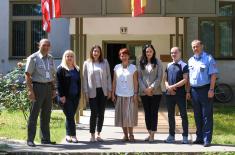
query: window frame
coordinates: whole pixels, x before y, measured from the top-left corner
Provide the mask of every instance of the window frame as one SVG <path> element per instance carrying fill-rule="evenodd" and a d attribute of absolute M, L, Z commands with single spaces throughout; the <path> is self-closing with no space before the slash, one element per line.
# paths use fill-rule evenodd
<path fill-rule="evenodd" d="M 183 34 L 179 34 L 179 47 L 181 51 L 182 55 L 181 54 L 182 58 L 184 53 L 184 47 L 183 49 L 184 43 L 184 39 Z M 175 43 L 176 35 L 174 34 L 170 34 L 170 49 L 176 46 Z"/>
<path fill-rule="evenodd" d="M 202 21 L 214 21 L 215 25 L 215 39 L 214 37 L 215 43 L 214 47 L 215 49 L 213 57 L 218 60 L 235 60 L 235 16 L 231 15 L 233 16 L 226 16 L 208 17 L 199 17 L 198 20 L 198 35 L 200 40 L 202 37 L 201 31 L 201 27 L 200 25 Z M 220 51 L 219 53 L 220 45 L 220 39 L 219 26 L 219 22 L 221 22 L 222 21 L 231 21 L 232 23 L 232 50 L 233 56 L 225 57 L 221 56 Z M 235 3 L 233 2 L 223 2 L 220 4 L 224 5 L 229 4 L 233 4 L 234 13 L 232 14 L 235 14 Z"/>
<path fill-rule="evenodd" d="M 9 3 L 9 8 L 10 6 L 9 13 L 9 59 L 22 59 L 27 58 L 30 54 L 31 56 L 31 52 L 35 52 L 36 51 L 31 51 L 31 35 L 32 31 L 31 27 L 32 21 L 42 21 L 42 16 L 13 16 L 13 5 L 16 4 L 40 4 L 40 0 L 10 0 Z M 12 30 L 13 26 L 13 22 L 15 21 L 25 21 L 26 23 L 26 47 L 25 56 L 13 56 L 13 32 Z M 46 38 L 48 34 L 46 32 Z"/>
<path fill-rule="evenodd" d="M 200 23 L 203 21 L 214 21 L 215 25 L 215 46 L 214 44 L 215 48 L 214 55 L 213 55 L 215 59 L 228 60 L 230 59 L 233 60 L 235 59 L 235 18 L 233 17 L 200 17 L 199 20 L 198 25 L 198 29 L 199 37 L 201 40 L 202 34 L 199 32 L 201 32 L 201 28 Z M 221 22 L 222 21 L 231 21 L 233 25 L 232 29 L 233 31 L 232 39 L 232 43 L 233 47 L 232 48 L 232 52 L 234 56 L 230 57 L 225 57 L 221 56 L 220 51 L 219 53 L 220 45 L 220 40 L 219 36 L 220 38 L 219 29 L 219 22 Z"/>

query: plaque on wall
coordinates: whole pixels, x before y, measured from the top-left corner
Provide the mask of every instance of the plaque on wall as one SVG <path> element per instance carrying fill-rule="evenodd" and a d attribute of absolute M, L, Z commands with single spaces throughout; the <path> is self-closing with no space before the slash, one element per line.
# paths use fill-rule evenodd
<path fill-rule="evenodd" d="M 171 62 L 172 60 L 171 56 L 166 54 L 165 55 L 163 54 L 160 55 L 160 60 L 163 62 Z"/>

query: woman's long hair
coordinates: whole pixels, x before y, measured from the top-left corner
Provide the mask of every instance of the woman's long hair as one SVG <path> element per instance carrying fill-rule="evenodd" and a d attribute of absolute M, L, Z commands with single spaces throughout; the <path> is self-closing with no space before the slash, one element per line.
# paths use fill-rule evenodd
<path fill-rule="evenodd" d="M 140 59 L 140 67 L 143 71 L 145 68 L 145 67 L 148 63 L 147 56 L 146 57 L 146 52 L 147 48 L 151 48 L 153 51 L 154 52 L 152 57 L 151 60 L 151 64 L 153 64 L 153 67 L 156 67 L 157 63 L 156 54 L 156 52 L 153 46 L 154 45 L 148 44 L 144 46 L 142 51 L 142 55 Z"/>
<path fill-rule="evenodd" d="M 99 59 L 98 57 L 99 62 L 103 62 L 104 59 L 103 56 L 102 50 L 100 46 L 98 45 L 93 45 L 90 51 L 90 60 L 94 61 L 93 55 L 93 51 L 95 48 L 99 49 L 100 53 Z"/>
<path fill-rule="evenodd" d="M 76 69 L 79 70 L 79 68 L 76 63 L 76 57 L 75 53 L 71 50 L 66 50 L 63 55 L 62 58 L 62 60 L 60 66 L 66 69 L 67 70 L 69 70 L 68 66 L 66 62 L 66 55 L 68 54 L 72 54 L 74 58 L 74 64 L 73 64 Z"/>

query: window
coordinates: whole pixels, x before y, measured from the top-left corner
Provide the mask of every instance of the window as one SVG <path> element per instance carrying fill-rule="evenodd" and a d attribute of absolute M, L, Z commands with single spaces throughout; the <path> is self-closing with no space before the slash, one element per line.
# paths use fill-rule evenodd
<path fill-rule="evenodd" d="M 32 53 L 36 51 L 37 51 L 37 42 L 39 42 L 41 38 L 46 37 L 46 33 L 42 30 L 42 16 L 41 10 L 40 1 L 19 1 L 13 1 L 10 5 L 10 22 L 11 20 L 10 28 L 10 58 L 24 58 L 28 56 Z"/>
<path fill-rule="evenodd" d="M 174 34 L 170 34 L 170 48 L 171 50 L 171 48 L 176 46 L 176 35 Z M 184 50 L 183 47 L 183 35 L 181 34 L 179 34 L 179 45 L 178 45 L 180 49 L 182 54 L 185 52 L 182 50 Z M 170 55 L 170 50 L 169 52 Z M 182 56 L 183 58 L 183 55 Z"/>
<path fill-rule="evenodd" d="M 217 17 L 199 18 L 199 36 L 202 41 L 203 41 L 205 48 L 205 50 L 214 56 L 215 58 L 220 59 L 234 59 L 235 57 L 235 3 L 228 3 L 223 2 L 225 3 L 220 3 L 219 13 L 219 17 Z"/>

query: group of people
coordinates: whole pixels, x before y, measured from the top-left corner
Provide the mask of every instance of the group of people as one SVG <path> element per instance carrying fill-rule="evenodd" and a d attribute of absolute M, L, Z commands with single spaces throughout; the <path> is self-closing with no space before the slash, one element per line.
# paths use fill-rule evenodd
<path fill-rule="evenodd" d="M 104 59 L 102 50 L 100 46 L 94 45 L 91 49 L 89 58 L 83 64 L 82 82 L 81 84 L 80 70 L 76 63 L 76 57 L 74 52 L 70 50 L 66 50 L 63 55 L 62 61 L 56 71 L 55 66 L 52 56 L 49 54 L 50 42 L 48 39 L 42 39 L 39 44 L 39 50 L 27 58 L 26 67 L 26 82 L 29 94 L 29 98 L 32 102 L 28 124 L 28 134 L 27 145 L 34 147 L 35 145 L 34 141 L 36 130 L 37 119 L 40 112 L 41 144 L 56 144 L 50 140 L 50 134 L 49 127 L 52 104 L 52 100 L 55 96 L 57 91 L 62 108 L 66 118 L 66 141 L 69 143 L 78 143 L 76 135 L 76 127 L 74 117 L 78 106 L 82 88 L 87 102 L 88 102 L 91 110 L 90 121 L 90 142 L 103 141 L 101 133 L 104 120 L 105 106 L 107 100 L 111 98 L 115 106 L 115 126 L 122 127 L 123 133 L 123 141 L 135 142 L 133 127 L 137 126 L 138 118 L 138 96 L 140 96 L 144 110 L 146 127 L 148 131 L 148 136 L 144 141 L 153 142 L 155 133 L 157 130 L 159 105 L 162 97 L 162 93 L 161 84 L 164 79 L 166 90 L 166 101 L 168 113 L 169 127 L 169 135 L 165 141 L 167 143 L 174 143 L 175 139 L 175 105 L 178 105 L 182 121 L 183 132 L 182 135 L 182 143 L 188 144 L 188 122 L 186 104 L 186 100 L 192 98 L 196 128 L 196 139 L 193 143 L 198 144 L 202 144 L 206 147 L 210 146 L 212 138 L 213 124 L 213 104 L 212 99 L 214 95 L 214 89 L 216 77 L 218 71 L 213 57 L 204 51 L 202 42 L 199 40 L 195 40 L 191 43 L 194 54 L 189 60 L 187 65 L 181 58 L 181 50 L 177 47 L 172 47 L 171 52 L 172 62 L 167 65 L 163 79 L 163 67 L 161 62 L 156 56 L 156 52 L 153 45 L 144 45 L 142 53 L 139 62 L 135 65 L 129 63 L 130 51 L 126 48 L 119 49 L 119 57 L 122 62 L 114 67 L 113 81 L 111 78 L 110 69 L 108 61 Z"/>

